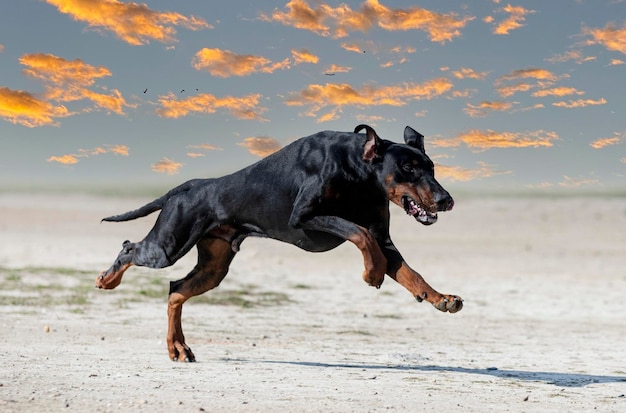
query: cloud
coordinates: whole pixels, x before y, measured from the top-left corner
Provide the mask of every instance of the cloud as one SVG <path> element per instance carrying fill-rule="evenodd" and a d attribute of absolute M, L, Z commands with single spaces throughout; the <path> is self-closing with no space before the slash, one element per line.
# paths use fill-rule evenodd
<path fill-rule="evenodd" d="M 516 84 L 496 87 L 496 91 L 500 96 L 505 97 L 509 97 L 519 92 L 526 92 L 538 86 L 527 83 L 518 83 Z"/>
<path fill-rule="evenodd" d="M 626 133 L 618 133 L 616 132 L 613 137 L 601 138 L 597 139 L 590 144 L 591 147 L 595 149 L 599 149 L 603 148 L 607 146 L 614 145 L 618 144 L 626 140 Z"/>
<path fill-rule="evenodd" d="M 210 151 L 219 150 L 223 150 L 222 148 L 209 144 L 191 144 L 187 146 L 187 148 L 192 149 L 196 149 Z"/>
<path fill-rule="evenodd" d="M 602 105 L 607 103 L 606 98 L 601 98 L 597 100 L 587 99 L 570 100 L 569 102 L 562 101 L 553 103 L 552 105 L 557 107 L 570 108 L 577 108 L 595 105 Z"/>
<path fill-rule="evenodd" d="M 4 45 L 0 44 L 0 52 L 1 54 L 4 50 Z"/>
<path fill-rule="evenodd" d="M 136 107 L 136 105 L 128 104 L 118 90 L 114 89 L 107 94 L 95 92 L 91 89 L 99 78 L 111 76 L 111 72 L 103 66 L 93 66 L 84 62 L 80 59 L 69 60 L 50 54 L 37 53 L 24 55 L 19 60 L 22 65 L 27 66 L 22 72 L 27 76 L 41 81 L 46 89 L 44 97 L 46 101 L 71 102 L 83 100 L 90 100 L 96 108 L 102 108 L 123 116 L 125 107 Z M 89 111 L 93 108 L 86 107 L 81 111 Z"/>
<path fill-rule="evenodd" d="M 563 175 L 563 181 L 559 182 L 559 186 L 566 188 L 577 188 L 582 186 L 591 185 L 595 185 L 599 183 L 599 179 L 585 178 L 581 178 L 577 179 L 569 176 Z"/>
<path fill-rule="evenodd" d="M 559 96 L 578 95 L 583 95 L 585 92 L 577 90 L 576 88 L 570 87 L 556 87 L 552 88 L 539 90 L 531 94 L 534 97 Z"/>
<path fill-rule="evenodd" d="M 155 111 L 159 116 L 167 118 L 179 118 L 193 113 L 208 114 L 214 113 L 220 109 L 225 109 L 233 116 L 239 119 L 265 121 L 261 116 L 267 109 L 263 107 L 259 106 L 260 94 L 252 94 L 240 97 L 227 96 L 223 97 L 217 97 L 211 94 L 198 94 L 185 99 L 180 100 L 172 93 L 158 97 L 161 107 Z"/>
<path fill-rule="evenodd" d="M 69 155 L 56 156 L 52 156 L 47 159 L 48 162 L 56 162 L 67 165 L 70 165 L 78 163 L 80 161 L 74 155 L 68 154 Z"/>
<path fill-rule="evenodd" d="M 300 29 L 311 31 L 319 35 L 340 38 L 348 36 L 350 32 L 357 31 L 366 32 L 375 26 L 388 31 L 422 30 L 427 33 L 431 41 L 443 43 L 461 35 L 461 31 L 473 17 L 458 17 L 453 13 L 443 14 L 416 7 L 412 7 L 404 9 L 394 9 L 384 6 L 377 0 L 367 0 L 362 3 L 359 10 L 352 10 L 345 2 L 336 7 L 323 3 L 312 7 L 304 0 L 291 0 L 285 5 L 286 11 L 275 10 L 271 15 L 261 14 L 260 19 L 267 21 L 272 21 Z"/>
<path fill-rule="evenodd" d="M 553 57 L 545 59 L 547 61 L 551 63 L 561 63 L 573 60 L 578 64 L 582 64 L 582 63 L 596 60 L 596 58 L 591 56 L 585 57 L 583 56 L 581 51 L 577 50 L 572 50 L 562 54 L 553 56 Z"/>
<path fill-rule="evenodd" d="M 497 101 L 482 101 L 477 105 L 467 104 L 464 112 L 471 117 L 483 117 L 487 115 L 489 111 L 505 111 L 509 110 L 513 106 L 511 102 Z"/>
<path fill-rule="evenodd" d="M 500 77 L 496 82 L 498 83 L 506 81 L 510 81 L 520 79 L 524 79 L 529 78 L 547 81 L 555 81 L 560 79 L 560 77 L 545 69 L 537 68 L 529 68 L 525 69 L 521 69 L 515 70 L 506 75 Z"/>
<path fill-rule="evenodd" d="M 495 167 L 484 162 L 478 162 L 478 168 L 464 168 L 453 166 L 449 166 L 437 164 L 435 168 L 438 179 L 451 182 L 460 181 L 465 182 L 495 176 L 495 175 L 510 174 L 512 171 L 499 171 L 494 169 Z"/>
<path fill-rule="evenodd" d="M 222 148 L 209 144 L 192 144 L 187 146 L 187 148 L 192 149 L 194 149 L 202 151 L 219 151 L 223 150 Z M 193 158 L 204 157 L 206 153 L 194 152 L 189 152 L 188 151 L 187 156 Z"/>
<path fill-rule="evenodd" d="M 246 137 L 243 142 L 237 144 L 244 147 L 252 154 L 261 157 L 265 157 L 281 149 L 281 145 L 276 139 L 269 137 Z"/>
<path fill-rule="evenodd" d="M 302 49 L 300 50 L 292 50 L 291 52 L 294 60 L 294 64 L 307 63 L 317 64 L 319 61 L 319 57 L 313 54 L 306 49 Z"/>
<path fill-rule="evenodd" d="M 609 65 L 613 66 L 616 65 L 622 65 L 626 63 L 622 60 L 618 59 L 612 59 Z"/>
<path fill-rule="evenodd" d="M 176 162 L 165 157 L 151 166 L 152 171 L 160 173 L 165 173 L 169 175 L 177 174 L 182 166 L 182 163 Z"/>
<path fill-rule="evenodd" d="M 353 69 L 350 67 L 345 66 L 341 66 L 334 64 L 333 64 L 325 70 L 324 73 L 346 73 L 351 71 Z"/>
<path fill-rule="evenodd" d="M 586 45 L 596 45 L 598 44 L 604 46 L 606 49 L 619 52 L 626 54 L 626 23 L 624 23 L 623 27 L 619 28 L 612 24 L 608 24 L 603 28 L 583 28 L 583 35 L 590 36 L 592 38 L 586 41 Z"/>
<path fill-rule="evenodd" d="M 410 83 L 388 86 L 365 85 L 357 90 L 347 83 L 335 84 L 328 83 L 324 85 L 314 84 L 299 92 L 293 93 L 284 101 L 287 106 L 306 106 L 310 108 L 305 116 L 316 117 L 319 111 L 330 106 L 331 112 L 318 118 L 318 122 L 335 119 L 337 112 L 346 106 L 362 107 L 387 105 L 392 106 L 404 106 L 411 100 L 421 100 L 434 98 L 448 92 L 453 86 L 451 82 L 444 78 L 436 78 L 420 84 Z"/>
<path fill-rule="evenodd" d="M 503 8 L 501 8 L 497 11 L 508 13 L 510 16 L 495 26 L 492 33 L 499 35 L 508 35 L 510 31 L 520 28 L 524 26 L 523 22 L 525 21 L 526 15 L 534 13 L 536 11 L 526 9 L 521 6 L 513 6 L 509 4 Z M 492 23 L 494 19 L 484 19 L 485 22 Z"/>
<path fill-rule="evenodd" d="M 203 48 L 195 54 L 191 65 L 197 70 L 207 70 L 211 75 L 224 78 L 232 76 L 247 76 L 257 72 L 266 73 L 272 73 L 277 70 L 289 69 L 291 63 L 288 58 L 280 62 L 273 62 L 266 58 L 260 56 L 236 54 L 228 50 Z"/>
<path fill-rule="evenodd" d="M 28 127 L 37 127 L 47 125 L 58 125 L 54 118 L 66 117 L 71 114 L 65 106 L 61 105 L 54 105 L 47 101 L 36 97 L 29 92 L 18 90 L 14 90 L 4 87 L 0 87 L 0 117 L 12 123 Z"/>
<path fill-rule="evenodd" d="M 527 68 L 513 71 L 496 79 L 495 86 L 497 93 L 504 97 L 508 97 L 519 92 L 526 92 L 534 88 L 546 88 L 550 86 L 555 82 L 563 78 L 569 77 L 569 75 L 557 75 L 548 70 L 539 68 Z M 537 81 L 534 83 L 525 82 L 526 79 L 533 79 Z"/>
<path fill-rule="evenodd" d="M 106 31 L 112 32 L 120 39 L 132 45 L 140 45 L 147 44 L 152 40 L 167 44 L 176 42 L 176 25 L 191 30 L 207 29 L 212 27 L 205 20 L 192 16 L 188 17 L 178 13 L 170 12 L 160 12 L 149 9 L 147 5 L 130 2 L 125 3 L 115 0 L 46 0 L 46 2 L 58 8 L 61 13 L 70 15 L 73 20 L 87 23 L 89 27 L 99 32 Z"/>
<path fill-rule="evenodd" d="M 560 139 L 556 132 L 546 131 L 541 130 L 524 132 L 498 132 L 491 130 L 484 131 L 476 129 L 460 134 L 456 137 L 451 139 L 437 139 L 432 141 L 431 144 L 437 147 L 457 147 L 463 144 L 475 151 L 482 151 L 495 148 L 506 148 L 549 147 L 553 146 L 553 142 Z"/>
<path fill-rule="evenodd" d="M 97 156 L 111 153 L 115 155 L 125 156 L 129 156 L 129 148 L 125 145 L 104 145 L 104 146 L 88 149 L 78 149 L 77 153 L 58 156 L 51 156 L 46 160 L 49 162 L 55 162 L 67 165 L 75 164 L 79 162 L 79 159 Z"/>
<path fill-rule="evenodd" d="M 468 68 L 461 68 L 461 69 L 457 71 L 453 71 L 452 73 L 456 78 L 461 79 L 465 79 L 467 78 L 481 80 L 485 78 L 488 74 L 488 72 L 477 72 L 472 69 Z"/>
<path fill-rule="evenodd" d="M 365 52 L 362 47 L 357 44 L 351 43 L 341 43 L 340 48 L 341 46 L 344 50 L 353 52 L 358 53 L 365 53 Z"/>

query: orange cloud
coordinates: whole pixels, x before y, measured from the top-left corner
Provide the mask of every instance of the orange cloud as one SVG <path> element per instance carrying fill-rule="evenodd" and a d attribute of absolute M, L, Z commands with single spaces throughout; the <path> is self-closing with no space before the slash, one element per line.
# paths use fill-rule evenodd
<path fill-rule="evenodd" d="M 617 28 L 612 24 L 608 24 L 603 28 L 583 28 L 583 34 L 592 37 L 592 39 L 587 40 L 586 45 L 594 45 L 598 44 L 603 46 L 609 50 L 616 51 L 626 54 L 626 24 L 625 22 L 622 28 Z"/>
<path fill-rule="evenodd" d="M 444 78 L 437 78 L 420 84 L 406 83 L 399 85 L 378 87 L 371 85 L 366 85 L 357 90 L 347 83 L 338 84 L 328 84 L 324 85 L 316 84 L 309 85 L 306 89 L 292 95 L 284 101 L 287 106 L 307 106 L 311 108 L 306 114 L 307 116 L 316 117 L 319 111 L 326 107 L 331 107 L 332 120 L 337 118 L 333 116 L 345 106 L 361 107 L 386 105 L 395 106 L 405 106 L 409 100 L 417 100 L 430 99 L 441 95 L 449 91 L 453 86 L 451 82 Z M 328 120 L 328 115 L 318 118 L 318 122 Z"/>
<path fill-rule="evenodd" d="M 537 91 L 532 94 L 533 97 L 559 96 L 566 96 L 575 94 L 578 95 L 583 95 L 585 92 L 577 90 L 576 88 L 568 87 L 556 87 L 548 89 L 544 89 Z"/>
<path fill-rule="evenodd" d="M 52 156 L 47 159 L 48 162 L 54 162 L 69 165 L 78 163 L 80 158 L 84 158 L 102 155 L 109 153 L 122 156 L 129 156 L 129 148 L 125 145 L 106 145 L 101 147 L 97 147 L 92 149 L 78 149 L 77 153 L 58 156 Z"/>
<path fill-rule="evenodd" d="M 618 65 L 622 65 L 626 63 L 622 60 L 618 59 L 612 59 L 610 63 L 611 66 Z"/>
<path fill-rule="evenodd" d="M 365 52 L 362 47 L 357 44 L 349 43 L 343 43 L 339 46 L 341 47 L 345 50 L 357 53 L 365 53 Z"/>
<path fill-rule="evenodd" d="M 485 78 L 488 74 L 488 72 L 477 72 L 472 69 L 468 68 L 461 68 L 461 69 L 457 71 L 453 71 L 452 73 L 456 78 L 461 79 L 465 79 L 467 78 L 480 80 Z"/>
<path fill-rule="evenodd" d="M 111 76 L 111 72 L 106 67 L 89 65 L 80 59 L 69 60 L 50 54 L 43 54 L 39 53 L 23 55 L 19 60 L 22 65 L 27 66 L 22 72 L 27 76 L 42 81 L 46 89 L 45 98 L 50 101 L 65 102 L 72 102 L 86 99 L 92 102 L 96 107 L 105 109 L 120 115 L 124 114 L 124 107 L 135 107 L 136 105 L 128 104 L 119 91 L 113 88 L 108 95 L 91 90 L 97 79 L 104 77 Z M 87 107 L 84 111 L 90 111 Z"/>
<path fill-rule="evenodd" d="M 437 147 L 457 147 L 463 144 L 474 150 L 482 151 L 494 148 L 504 148 L 549 147 L 553 146 L 553 141 L 560 139 L 557 133 L 540 130 L 536 131 L 522 132 L 498 132 L 491 130 L 483 131 L 476 129 L 460 134 L 456 137 L 451 139 L 436 139 L 430 143 Z"/>
<path fill-rule="evenodd" d="M 69 165 L 75 164 L 79 162 L 77 158 L 73 155 L 69 154 L 68 155 L 56 156 L 52 156 L 47 159 L 48 162 L 57 162 L 62 164 Z"/>
<path fill-rule="evenodd" d="M 529 68 L 523 69 L 515 70 L 508 74 L 500 77 L 496 82 L 499 83 L 505 81 L 509 81 L 519 79 L 531 78 L 539 80 L 550 81 L 554 81 L 559 80 L 560 77 L 545 69 L 537 68 Z"/>
<path fill-rule="evenodd" d="M 68 116 L 71 114 L 66 107 L 61 105 L 56 106 L 45 100 L 40 99 L 28 92 L 19 90 L 14 90 L 4 87 L 0 87 L 0 117 L 12 123 L 30 127 L 37 127 L 47 125 L 57 125 L 55 118 Z"/>
<path fill-rule="evenodd" d="M 570 77 L 567 74 L 558 76 L 548 70 L 539 68 L 529 68 L 516 70 L 498 78 L 495 82 L 496 91 L 503 97 L 508 97 L 518 92 L 525 92 L 537 87 L 542 88 L 547 88 L 555 82 L 563 78 Z M 517 82 L 517 81 L 521 79 L 535 79 L 537 83 Z M 508 82 L 515 82 L 517 83 L 510 84 Z"/>
<path fill-rule="evenodd" d="M 252 154 L 261 157 L 265 157 L 281 149 L 281 145 L 276 139 L 269 137 L 246 137 L 244 141 L 238 144 L 239 145 L 244 147 Z"/>
<path fill-rule="evenodd" d="M 607 138 L 600 138 L 590 143 L 590 146 L 595 149 L 600 149 L 611 145 L 615 145 L 620 143 L 626 139 L 626 134 L 622 134 L 615 132 L 615 136 Z"/>
<path fill-rule="evenodd" d="M 447 181 L 451 182 L 460 181 L 465 182 L 495 176 L 495 175 L 510 174 L 512 171 L 499 171 L 495 170 L 493 165 L 490 165 L 484 162 L 478 162 L 478 168 L 464 168 L 453 166 L 449 166 L 437 164 L 436 169 L 437 177 L 443 181 Z"/>
<path fill-rule="evenodd" d="M 559 186 L 567 188 L 576 188 L 581 186 L 590 185 L 595 185 L 599 183 L 599 179 L 583 178 L 579 179 L 573 178 L 565 175 L 563 176 L 564 180 L 559 182 Z"/>
<path fill-rule="evenodd" d="M 516 83 L 518 84 L 496 87 L 496 92 L 503 97 L 509 97 L 519 92 L 526 92 L 537 86 L 532 84 L 526 83 Z"/>
<path fill-rule="evenodd" d="M 487 115 L 489 111 L 505 111 L 509 110 L 513 106 L 510 102 L 498 101 L 483 101 L 477 105 L 467 104 L 464 112 L 471 117 L 483 117 Z"/>
<path fill-rule="evenodd" d="M 187 156 L 192 158 L 205 157 L 206 155 L 202 153 L 189 152 L 185 154 L 187 155 Z"/>
<path fill-rule="evenodd" d="M 1 54 L 4 50 L 4 47 L 1 43 L 0 45 L 0 52 Z"/>
<path fill-rule="evenodd" d="M 332 64 L 329 68 L 324 71 L 326 73 L 346 73 L 352 70 L 352 68 L 351 67 L 343 66 Z"/>
<path fill-rule="evenodd" d="M 562 101 L 553 103 L 552 105 L 557 107 L 572 108 L 577 108 L 595 105 L 602 105 L 607 103 L 606 99 L 602 98 L 597 100 L 587 99 L 570 100 L 569 102 Z"/>
<path fill-rule="evenodd" d="M 404 9 L 392 9 L 383 5 L 377 0 L 367 0 L 363 2 L 359 10 L 352 10 L 346 3 L 335 7 L 322 3 L 313 8 L 304 0 L 290 0 L 285 6 L 287 11 L 276 10 L 270 15 L 261 14 L 261 20 L 278 22 L 288 26 L 311 31 L 323 36 L 331 36 L 335 38 L 347 37 L 350 31 L 366 32 L 375 25 L 385 30 L 392 31 L 421 30 L 427 32 L 432 42 L 442 42 L 450 41 L 454 38 L 460 36 L 460 31 L 473 17 L 458 18 L 454 13 L 443 14 L 416 7 L 412 7 Z"/>
<path fill-rule="evenodd" d="M 529 14 L 535 13 L 535 11 L 526 9 L 521 6 L 511 6 L 510 4 L 498 10 L 509 14 L 510 16 L 500 23 L 493 29 L 493 33 L 499 35 L 508 35 L 510 31 L 523 27 L 525 25 L 521 24 L 525 21 L 525 16 Z M 486 21 L 490 23 L 492 21 Z"/>
<path fill-rule="evenodd" d="M 396 46 L 391 49 L 392 54 L 393 53 L 400 54 L 404 54 L 404 53 L 408 54 L 412 54 L 416 52 L 417 50 L 416 48 L 409 46 L 401 47 L 403 46 Z"/>
<path fill-rule="evenodd" d="M 300 50 L 292 50 L 291 52 L 294 60 L 294 64 L 307 63 L 317 64 L 319 61 L 319 57 L 311 53 L 306 49 L 302 49 Z"/>
<path fill-rule="evenodd" d="M 161 105 L 156 111 L 159 116 L 167 118 L 177 118 L 189 115 L 191 113 L 203 113 L 210 114 L 214 113 L 219 109 L 225 109 L 233 116 L 240 119 L 265 121 L 261 116 L 267 109 L 263 107 L 259 106 L 260 94 L 251 94 L 246 96 L 240 97 L 227 96 L 219 98 L 211 94 L 198 94 L 182 100 L 178 100 L 176 95 L 171 93 L 158 98 Z"/>
<path fill-rule="evenodd" d="M 282 69 L 288 69 L 290 66 L 290 60 L 286 59 L 281 62 L 275 62 L 260 56 L 236 54 L 228 50 L 204 48 L 197 52 L 193 59 L 192 66 L 197 70 L 207 70 L 211 75 L 224 78 L 232 76 L 247 76 L 257 72 L 266 73 L 272 73 L 277 70 Z"/>
<path fill-rule="evenodd" d="M 176 162 L 165 157 L 151 166 L 152 171 L 160 173 L 165 173 L 170 175 L 177 174 L 182 166 L 182 163 Z"/>
<path fill-rule="evenodd" d="M 191 149 L 197 149 L 210 151 L 217 150 L 223 150 L 222 148 L 209 144 L 193 144 L 186 146 Z"/>
<path fill-rule="evenodd" d="M 56 6 L 61 13 L 70 15 L 73 20 L 87 23 L 89 27 L 97 31 L 109 31 L 113 33 L 120 39 L 132 45 L 141 45 L 146 44 L 153 40 L 163 43 L 176 43 L 176 26 L 181 26 L 191 30 L 207 29 L 212 27 L 204 20 L 193 16 L 187 17 L 179 13 L 167 12 L 159 12 L 149 9 L 146 4 L 142 4 L 130 2 L 125 3 L 115 0 L 45 0 L 50 4 Z"/>
<path fill-rule="evenodd" d="M 578 50 L 572 50 L 562 54 L 546 59 L 545 60 L 551 63 L 561 63 L 566 62 L 572 60 L 576 62 L 577 64 L 581 64 L 585 62 L 596 60 L 596 57 L 583 57 L 582 52 Z"/>
<path fill-rule="evenodd" d="M 193 145 L 188 145 L 187 148 L 191 149 L 195 149 L 203 151 L 209 151 L 222 150 L 222 148 L 209 144 L 191 144 Z M 194 152 L 188 152 L 187 155 L 188 157 L 195 158 L 200 157 L 204 157 L 205 155 L 204 153 Z"/>

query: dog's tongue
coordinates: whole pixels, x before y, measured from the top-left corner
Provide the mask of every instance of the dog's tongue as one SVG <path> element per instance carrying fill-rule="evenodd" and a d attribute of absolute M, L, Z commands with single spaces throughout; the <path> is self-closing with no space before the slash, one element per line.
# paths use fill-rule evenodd
<path fill-rule="evenodd" d="M 405 212 L 407 212 L 407 214 L 414 216 L 419 213 L 420 213 L 420 208 L 418 206 L 415 201 L 411 199 L 409 202 L 409 209 Z M 421 211 L 424 212 L 422 209 Z"/>

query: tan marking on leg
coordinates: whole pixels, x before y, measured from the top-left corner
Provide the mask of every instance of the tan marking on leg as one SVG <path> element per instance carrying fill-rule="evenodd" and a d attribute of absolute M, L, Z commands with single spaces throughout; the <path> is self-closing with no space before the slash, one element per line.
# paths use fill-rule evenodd
<path fill-rule="evenodd" d="M 129 263 L 124 265 L 123 265 L 119 271 L 115 272 L 108 273 L 108 270 L 103 271 L 95 280 L 95 287 L 103 289 L 113 289 L 117 287 L 121 283 L 124 272 L 133 264 Z"/>
<path fill-rule="evenodd" d="M 180 284 L 176 290 L 169 295 L 168 304 L 168 324 L 167 345 L 170 358 L 175 361 L 195 361 L 195 357 L 190 348 L 186 345 L 182 327 L 182 305 L 190 298 L 203 293 L 218 286 L 228 272 L 228 268 L 235 254 L 232 250 L 229 242 L 218 238 L 202 239 L 198 244 L 198 263 L 194 269 Z"/>
<path fill-rule="evenodd" d="M 412 269 L 404 261 L 400 268 L 394 273 L 388 274 L 406 289 L 419 301 L 425 300 L 441 311 L 453 313 L 461 310 L 463 306 L 463 301 L 460 297 L 453 295 L 442 295 L 431 287 L 424 279 L 421 275 Z"/>
<path fill-rule="evenodd" d="M 363 255 L 365 269 L 362 275 L 363 279 L 368 285 L 380 288 L 381 284 L 383 283 L 387 265 L 387 260 L 374 237 L 372 235 L 366 228 L 359 227 L 360 231 L 347 239 L 357 246 Z"/>

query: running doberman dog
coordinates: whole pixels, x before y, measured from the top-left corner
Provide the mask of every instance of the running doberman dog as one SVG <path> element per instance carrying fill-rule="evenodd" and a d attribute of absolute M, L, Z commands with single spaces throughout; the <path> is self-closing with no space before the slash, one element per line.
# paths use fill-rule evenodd
<path fill-rule="evenodd" d="M 217 287 L 226 275 L 230 264 L 244 239 L 250 236 L 267 237 L 292 244 L 307 251 L 318 252 L 331 250 L 347 240 L 353 243 L 362 253 L 365 267 L 362 278 L 370 285 L 379 289 L 386 274 L 406 288 L 419 302 L 426 300 L 441 311 L 453 313 L 462 309 L 464 300 L 454 295 L 443 295 L 436 291 L 415 271 L 409 267 L 390 239 L 389 230 L 389 201 L 396 203 L 423 225 L 436 223 L 438 211 L 450 211 L 455 203 L 452 198 L 434 178 L 434 164 L 424 152 L 424 136 L 407 126 L 404 132 L 404 145 L 380 138 L 370 126 L 358 125 L 353 133 L 325 131 L 297 140 L 275 153 L 235 173 L 216 179 L 195 179 L 186 182 L 139 209 L 103 219 L 116 222 L 132 220 L 161 210 L 154 226 L 141 242 L 124 241 L 122 250 L 112 266 L 96 278 L 97 288 L 112 289 L 119 285 L 126 270 L 132 265 L 161 268 L 174 264 L 195 245 L 198 253 L 197 264 L 185 278 L 170 283 L 168 306 L 168 326 L 167 345 L 170 358 L 175 361 L 195 361 L 194 354 L 185 342 L 181 321 L 182 305 L 190 298 Z"/>

